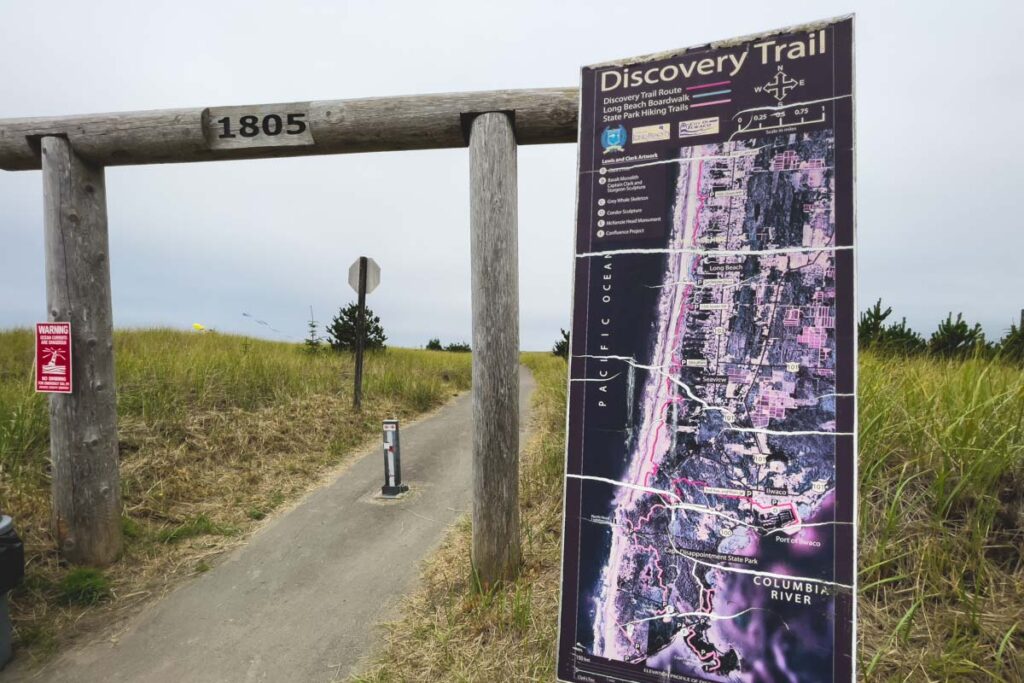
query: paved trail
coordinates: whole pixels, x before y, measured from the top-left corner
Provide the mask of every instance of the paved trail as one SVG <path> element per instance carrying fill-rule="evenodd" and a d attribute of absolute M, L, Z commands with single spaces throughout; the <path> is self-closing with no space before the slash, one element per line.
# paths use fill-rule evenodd
<path fill-rule="evenodd" d="M 0 676 L 27 680 L 111 683 L 144 681 L 154 683 L 249 681 L 342 681 L 380 636 L 373 624 L 394 617 L 400 596 L 415 586 L 419 561 L 437 547 L 450 524 L 469 509 L 471 497 L 471 401 L 467 393 L 434 416 L 401 430 L 403 480 L 412 485 L 412 494 L 400 502 L 379 502 L 371 498 L 382 484 L 382 458 L 379 446 L 364 454 L 334 482 L 308 496 L 294 509 L 278 518 L 206 574 L 182 586 L 135 617 L 115 645 L 106 640 L 72 650 L 41 671 L 28 674 L 19 667 Z M 521 429 L 525 427 L 533 377 L 521 370 Z"/>

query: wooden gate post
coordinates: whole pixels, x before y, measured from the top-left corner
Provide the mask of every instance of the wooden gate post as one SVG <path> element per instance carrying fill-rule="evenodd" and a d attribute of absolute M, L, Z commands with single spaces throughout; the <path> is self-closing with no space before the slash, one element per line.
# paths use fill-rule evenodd
<path fill-rule="evenodd" d="M 477 115 L 470 126 L 471 242 L 472 301 L 473 466 L 472 563 L 479 581 L 485 586 L 517 578 L 521 561 L 519 503 L 519 373 L 517 191 L 516 139 L 508 114 L 491 112 Z"/>
<path fill-rule="evenodd" d="M 114 561 L 121 551 L 122 543 L 111 294 L 104 169 L 79 158 L 65 137 L 41 137 L 48 320 L 71 322 L 73 394 L 50 394 L 50 433 L 52 468 L 53 526 L 60 554 L 72 563 L 102 566 Z"/>

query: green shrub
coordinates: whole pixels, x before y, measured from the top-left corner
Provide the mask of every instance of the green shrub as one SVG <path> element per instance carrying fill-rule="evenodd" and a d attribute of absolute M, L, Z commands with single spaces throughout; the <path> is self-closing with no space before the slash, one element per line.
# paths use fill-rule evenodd
<path fill-rule="evenodd" d="M 71 570 L 60 583 L 59 588 L 60 603 L 67 605 L 93 605 L 111 596 L 109 579 L 98 569 L 84 567 Z"/>
<path fill-rule="evenodd" d="M 232 535 L 238 531 L 234 527 L 216 524 L 205 515 L 201 514 L 178 525 L 161 531 L 157 535 L 157 539 L 162 542 L 170 543 L 189 538 L 205 535 Z"/>
<path fill-rule="evenodd" d="M 1011 325 L 1010 329 L 1006 336 L 1000 340 L 998 348 L 998 354 L 1001 359 L 1017 363 L 1024 363 L 1024 326 Z"/>
<path fill-rule="evenodd" d="M 570 349 L 569 344 L 570 336 L 568 331 L 561 329 L 561 338 L 553 345 L 552 354 L 567 360 L 568 358 Z"/>
<path fill-rule="evenodd" d="M 963 319 L 962 314 L 958 313 L 954 322 L 951 312 L 946 319 L 940 323 L 937 330 L 932 335 L 928 343 L 928 350 L 931 355 L 942 358 L 965 358 L 985 350 L 985 338 L 980 323 L 970 327 Z"/>
<path fill-rule="evenodd" d="M 340 310 L 326 330 L 331 346 L 335 351 L 355 351 L 358 337 L 358 305 L 354 302 Z M 379 350 L 385 348 L 386 336 L 379 317 L 375 315 L 370 308 L 366 306 L 365 311 L 364 350 Z"/>
<path fill-rule="evenodd" d="M 883 310 L 880 298 L 871 308 L 861 314 L 858 326 L 858 344 L 863 349 L 875 349 L 883 352 L 904 355 L 912 355 L 927 350 L 927 344 L 922 336 L 907 326 L 905 317 L 899 323 L 885 324 L 886 319 L 892 314 L 892 307 L 887 307 Z"/>
<path fill-rule="evenodd" d="M 128 539 L 135 539 L 143 537 L 143 528 L 139 523 L 126 515 L 121 517 L 121 526 L 124 537 Z"/>

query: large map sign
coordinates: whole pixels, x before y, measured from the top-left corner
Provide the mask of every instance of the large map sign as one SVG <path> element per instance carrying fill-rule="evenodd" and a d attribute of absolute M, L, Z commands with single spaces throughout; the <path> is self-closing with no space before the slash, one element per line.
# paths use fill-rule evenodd
<path fill-rule="evenodd" d="M 848 681 L 853 677 L 855 550 L 855 405 L 852 18 L 844 18 L 681 51 L 583 69 L 562 592 L 558 676 L 564 681 L 733 681 L 746 683 Z"/>

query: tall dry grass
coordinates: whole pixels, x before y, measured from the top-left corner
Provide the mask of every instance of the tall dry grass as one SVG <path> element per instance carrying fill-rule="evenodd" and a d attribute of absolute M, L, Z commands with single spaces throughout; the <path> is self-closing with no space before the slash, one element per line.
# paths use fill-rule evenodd
<path fill-rule="evenodd" d="M 963 362 L 890 358 L 863 353 L 860 365 L 859 675 L 865 681 L 996 681 L 1011 683 L 1024 680 L 1024 391 L 1024 369 L 982 359 Z M 353 680 L 364 683 L 392 681 L 548 681 L 554 678 L 566 377 L 565 362 L 547 355 L 525 354 L 524 359 L 537 377 L 533 431 L 522 465 L 525 573 L 520 581 L 496 591 L 480 594 L 469 579 L 469 525 L 456 527 L 436 556 L 424 566 L 424 588 L 406 601 L 401 620 L 388 626 L 386 645 L 373 666 Z"/>
<path fill-rule="evenodd" d="M 867 680 L 958 680 L 1024 681 L 1024 383 L 1022 368 L 985 360 L 945 361 L 922 358 L 903 359 L 864 354 L 860 366 L 860 594 L 860 667 Z"/>
<path fill-rule="evenodd" d="M 353 369 L 349 354 L 309 353 L 300 346 L 219 334 L 199 334 L 157 329 L 115 332 L 121 469 L 126 545 L 123 558 L 107 571 L 114 600 L 98 607 L 62 604 L 62 584 L 70 574 L 54 553 L 49 527 L 48 415 L 46 397 L 32 392 L 33 339 L 30 330 L 0 331 L 0 510 L 15 516 L 17 528 L 26 540 L 28 570 L 25 584 L 12 595 L 17 645 L 34 656 L 46 656 L 80 620 L 87 628 L 91 618 L 109 620 L 111 611 L 129 611 L 137 602 L 165 589 L 176 578 L 209 568 L 209 558 L 238 539 L 273 510 L 294 499 L 363 442 L 379 434 L 381 418 L 408 418 L 438 406 L 470 385 L 470 355 L 398 349 L 367 355 L 364 371 L 364 409 L 357 413 L 351 409 Z"/>

